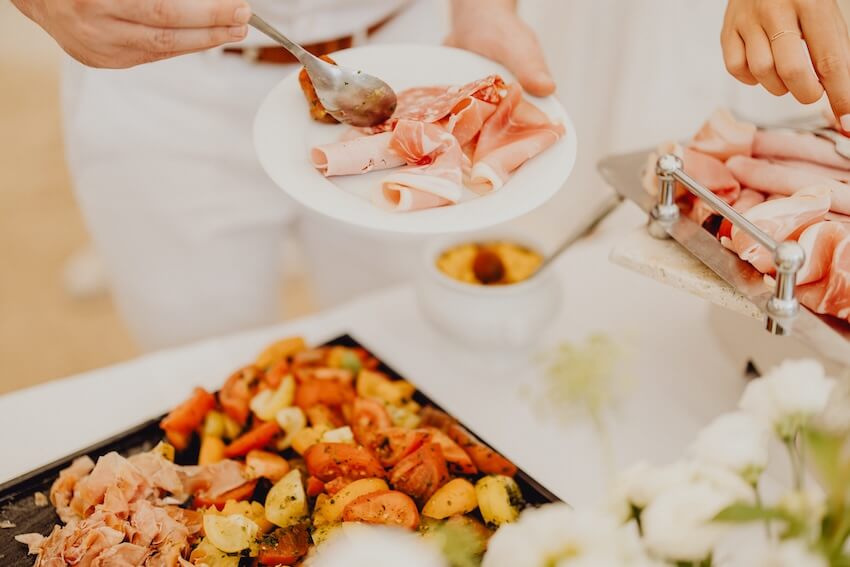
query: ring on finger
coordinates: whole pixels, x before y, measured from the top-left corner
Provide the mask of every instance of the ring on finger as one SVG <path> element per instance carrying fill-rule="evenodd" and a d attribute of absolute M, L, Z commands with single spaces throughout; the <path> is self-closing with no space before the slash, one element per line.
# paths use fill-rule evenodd
<path fill-rule="evenodd" d="M 802 39 L 802 33 L 798 30 L 783 30 L 777 32 L 770 37 L 769 40 L 772 43 L 777 40 L 787 35 L 794 35 Z"/>

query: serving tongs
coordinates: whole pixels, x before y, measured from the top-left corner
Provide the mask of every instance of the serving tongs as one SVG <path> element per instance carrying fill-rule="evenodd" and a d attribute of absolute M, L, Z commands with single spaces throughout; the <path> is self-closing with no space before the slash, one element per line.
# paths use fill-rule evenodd
<path fill-rule="evenodd" d="M 600 162 L 599 168 L 603 176 L 619 194 L 637 204 L 649 215 L 648 230 L 650 235 L 658 239 L 674 239 L 758 309 L 764 315 L 766 331 L 775 335 L 793 335 L 829 359 L 844 365 L 850 365 L 850 328 L 846 323 L 835 318 L 816 314 L 800 304 L 795 294 L 796 276 L 805 259 L 805 252 L 795 241 L 777 242 L 702 185 L 685 173 L 681 159 L 671 154 L 660 156 L 655 165 L 655 173 L 661 185 L 657 198 L 646 192 L 639 181 L 648 151 L 630 154 L 610 157 Z M 760 272 L 721 245 L 715 236 L 681 213 L 675 201 L 675 188 L 677 183 L 702 200 L 716 212 L 773 253 L 776 267 L 776 286 L 769 286 Z"/>

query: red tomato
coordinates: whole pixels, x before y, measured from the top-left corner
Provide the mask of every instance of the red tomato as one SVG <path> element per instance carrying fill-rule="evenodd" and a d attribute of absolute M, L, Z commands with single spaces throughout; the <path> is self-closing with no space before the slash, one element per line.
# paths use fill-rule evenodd
<path fill-rule="evenodd" d="M 341 476 L 334 479 L 330 481 L 324 485 L 324 489 L 327 494 L 333 496 L 353 481 L 346 477 Z"/>
<path fill-rule="evenodd" d="M 283 377 L 287 375 L 289 371 L 289 363 L 285 360 L 280 360 L 269 368 L 263 375 L 263 381 L 269 388 L 274 389 L 278 388 L 278 387 L 282 381 Z"/>
<path fill-rule="evenodd" d="M 358 347 L 354 349 L 356 353 L 360 359 L 363 367 L 369 370 L 376 370 L 380 364 L 378 360 L 374 357 L 367 351 L 361 347 Z"/>
<path fill-rule="evenodd" d="M 312 476 L 307 477 L 306 490 L 307 495 L 311 497 L 316 497 L 325 490 L 325 484 L 317 478 Z"/>
<path fill-rule="evenodd" d="M 416 504 L 410 497 L 401 492 L 389 490 L 383 490 L 378 492 L 362 495 L 347 505 L 343 512 L 343 520 L 350 522 L 362 522 L 372 524 L 380 524 L 401 527 L 413 530 L 418 528 L 420 519 Z"/>
<path fill-rule="evenodd" d="M 480 472 L 484 474 L 498 474 L 512 477 L 516 474 L 517 470 L 516 466 L 504 457 L 480 441 L 459 425 L 455 424 L 448 428 L 447 435 L 462 448 L 464 449 Z"/>
<path fill-rule="evenodd" d="M 268 445 L 280 431 L 279 425 L 273 420 L 268 422 L 263 422 L 258 426 L 234 440 L 225 449 L 225 457 L 230 458 L 246 455 L 249 452 L 256 449 L 262 449 Z"/>
<path fill-rule="evenodd" d="M 250 401 L 256 391 L 260 372 L 256 366 L 247 366 L 231 375 L 225 383 L 218 395 L 219 401 L 224 412 L 241 425 L 245 424 L 250 414 Z"/>
<path fill-rule="evenodd" d="M 368 447 L 377 458 L 383 467 L 394 467 L 399 461 L 419 448 L 429 439 L 429 433 L 422 430 L 412 430 L 396 427 L 383 428 L 371 436 Z"/>
<path fill-rule="evenodd" d="M 268 566 L 283 565 L 292 565 L 308 553 L 310 543 L 309 532 L 306 526 L 299 525 L 287 528 L 279 528 L 263 538 L 261 542 L 258 557 L 259 564 Z"/>
<path fill-rule="evenodd" d="M 290 469 L 289 463 L 284 458 L 277 454 L 258 450 L 252 450 L 247 453 L 245 462 L 247 471 L 253 478 L 266 478 L 275 483 L 288 473 Z"/>
<path fill-rule="evenodd" d="M 375 477 L 383 478 L 386 474 L 383 468 L 371 453 L 363 447 L 340 443 L 318 443 L 309 448 L 304 456 L 309 474 L 326 483 L 338 477 L 346 477 L 352 480 Z"/>
<path fill-rule="evenodd" d="M 371 436 L 378 431 L 392 426 L 392 421 L 385 407 L 379 402 L 375 400 L 364 398 L 356 398 L 353 405 L 351 423 L 351 428 L 356 441 L 364 445 L 368 445 L 370 441 Z"/>
<path fill-rule="evenodd" d="M 296 388 L 295 399 L 295 405 L 306 411 L 309 408 L 317 404 L 323 404 L 333 408 L 338 407 L 353 400 L 355 396 L 354 389 L 351 383 L 345 383 L 335 379 L 326 379 L 308 378 L 300 383 Z"/>
<path fill-rule="evenodd" d="M 170 412 L 161 422 L 160 427 L 164 430 L 169 430 L 181 432 L 191 432 L 201 425 L 208 412 L 214 408 L 216 404 L 215 397 L 204 389 L 199 387 L 193 390 L 193 392 L 189 399 Z"/>
<path fill-rule="evenodd" d="M 324 363 L 328 352 L 328 348 L 317 348 L 313 349 L 309 349 L 298 352 L 292 358 L 292 368 L 295 370 L 302 368 L 306 368 L 320 366 Z"/>
<path fill-rule="evenodd" d="M 324 426 L 330 429 L 335 429 L 344 425 L 343 420 L 339 413 L 333 410 L 329 407 L 323 404 L 317 404 L 306 409 L 305 413 L 310 425 L 314 427 L 319 426 Z"/>
<path fill-rule="evenodd" d="M 449 480 L 448 468 L 439 445 L 435 443 L 427 443 L 420 448 L 400 461 L 390 472 L 390 483 L 396 489 L 412 497 L 418 502 L 423 504 L 444 484 Z"/>
<path fill-rule="evenodd" d="M 460 474 L 473 475 L 477 473 L 477 468 L 468 454 L 456 443 L 441 431 L 435 428 L 426 428 L 426 430 L 431 436 L 431 441 L 440 445 L 443 455 L 448 464 L 451 471 Z"/>
<path fill-rule="evenodd" d="M 249 500 L 254 493 L 257 484 L 257 480 L 252 480 L 234 489 L 220 495 L 214 498 L 209 497 L 205 492 L 199 492 L 194 495 L 193 503 L 195 508 L 207 508 L 213 506 L 221 510 L 229 500 L 240 501 Z"/>
<path fill-rule="evenodd" d="M 724 219 L 721 223 L 717 235 L 718 240 L 723 237 L 731 238 L 732 228 L 732 223 L 728 219 Z"/>

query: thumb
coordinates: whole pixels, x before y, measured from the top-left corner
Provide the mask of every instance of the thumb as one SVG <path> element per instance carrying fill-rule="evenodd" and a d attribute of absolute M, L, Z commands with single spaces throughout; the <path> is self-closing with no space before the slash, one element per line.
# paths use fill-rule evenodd
<path fill-rule="evenodd" d="M 528 93 L 535 96 L 548 96 L 555 92 L 556 86 L 544 57 L 543 52 L 537 40 L 530 30 L 522 30 L 511 44 L 505 43 L 499 43 L 493 57 L 515 74 L 519 82 Z"/>

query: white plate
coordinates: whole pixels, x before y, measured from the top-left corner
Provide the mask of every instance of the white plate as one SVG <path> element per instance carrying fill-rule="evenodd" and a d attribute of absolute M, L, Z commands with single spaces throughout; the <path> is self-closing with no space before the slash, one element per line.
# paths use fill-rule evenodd
<path fill-rule="evenodd" d="M 430 234 L 476 230 L 507 222 L 542 205 L 564 185 L 574 165 L 577 145 L 576 133 L 568 114 L 554 97 L 531 100 L 554 120 L 563 122 L 568 134 L 555 145 L 520 168 L 502 188 L 489 195 L 467 199 L 456 205 L 405 213 L 385 211 L 375 206 L 369 197 L 387 173 L 380 171 L 362 175 L 326 178 L 311 165 L 308 151 L 315 145 L 336 141 L 346 130 L 346 126 L 321 124 L 311 119 L 295 72 L 275 87 L 263 102 L 255 118 L 254 141 L 259 160 L 272 180 L 295 200 L 312 210 L 342 222 L 376 230 L 416 234 Z M 397 91 L 422 85 L 464 84 L 497 72 L 508 82 L 515 78 L 501 65 L 466 51 L 446 47 L 415 45 L 381 45 L 353 48 L 336 53 L 332 57 L 342 65 L 375 74 L 386 81 Z"/>

